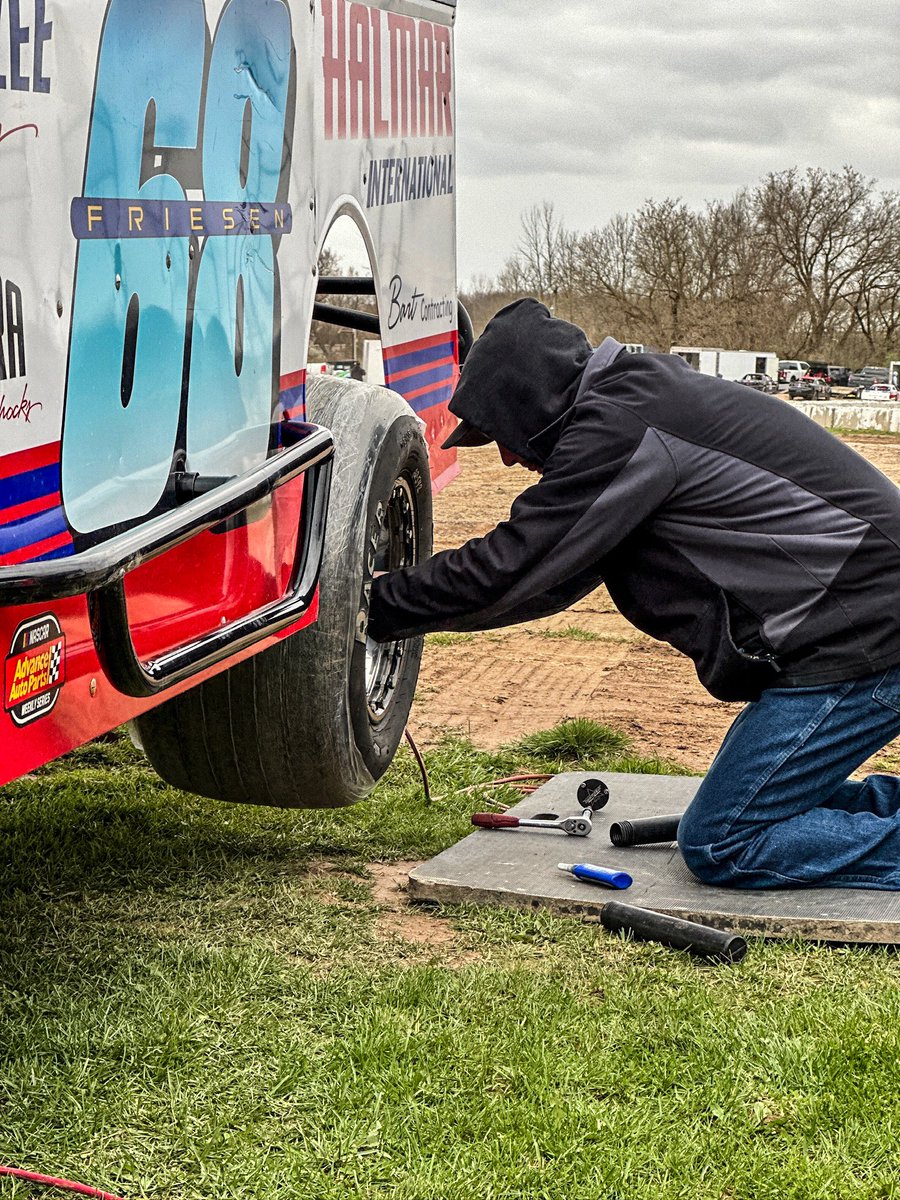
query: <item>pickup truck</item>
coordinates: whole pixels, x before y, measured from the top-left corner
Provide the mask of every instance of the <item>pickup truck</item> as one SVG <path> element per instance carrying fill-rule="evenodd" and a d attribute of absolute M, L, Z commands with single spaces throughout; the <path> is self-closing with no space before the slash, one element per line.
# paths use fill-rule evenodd
<path fill-rule="evenodd" d="M 778 365 L 778 384 L 787 384 L 800 379 L 809 371 L 809 365 L 806 361 L 792 360 L 781 360 Z"/>
<path fill-rule="evenodd" d="M 875 383 L 889 383 L 890 381 L 888 369 L 883 367 L 865 366 L 849 374 L 847 383 L 848 387 L 856 389 L 858 395 L 866 388 Z"/>
<path fill-rule="evenodd" d="M 343 805 L 364 797 L 390 762 L 406 725 L 422 649 L 417 641 L 378 648 L 365 637 L 372 572 L 416 562 L 431 553 L 431 492 L 447 484 L 459 468 L 440 444 L 455 423 L 447 408 L 472 329 L 456 303 L 454 0 L 125 0 L 31 0 L 6 6 L 0 52 L 0 647 L 4 661 L 0 785 L 127 721 L 159 775 L 180 787 L 222 800 L 293 807 Z M 305 379 L 313 319 L 379 335 L 387 389 L 336 378 Z M 338 220 L 354 223 L 370 257 L 367 277 L 321 278 L 317 263 Z M 354 290 L 374 296 L 378 315 L 342 308 L 331 301 Z"/>

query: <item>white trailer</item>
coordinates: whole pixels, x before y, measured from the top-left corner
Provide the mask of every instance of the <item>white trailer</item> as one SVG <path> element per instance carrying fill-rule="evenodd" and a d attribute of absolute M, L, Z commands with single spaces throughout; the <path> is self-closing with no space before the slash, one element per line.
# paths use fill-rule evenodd
<path fill-rule="evenodd" d="M 776 353 L 744 350 L 733 351 L 717 348 L 672 346 L 669 353 L 678 355 L 701 373 L 732 380 L 740 380 L 744 375 L 752 373 L 763 373 L 777 379 L 779 357 Z"/>

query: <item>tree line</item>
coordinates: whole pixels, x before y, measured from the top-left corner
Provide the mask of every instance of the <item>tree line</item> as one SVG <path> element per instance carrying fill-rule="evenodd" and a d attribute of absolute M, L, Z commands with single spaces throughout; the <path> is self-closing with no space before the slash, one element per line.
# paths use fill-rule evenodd
<path fill-rule="evenodd" d="M 539 297 L 556 315 L 580 324 L 595 343 L 608 333 L 623 341 L 666 351 L 673 345 L 700 345 L 776 352 L 783 358 L 803 358 L 850 365 L 881 364 L 900 357 L 900 194 L 876 190 L 876 182 L 847 167 L 839 171 L 791 169 L 767 175 L 756 187 L 742 189 L 729 200 L 711 202 L 698 212 L 677 199 L 649 200 L 634 214 L 616 216 L 604 225 L 581 233 L 567 228 L 550 201 L 524 212 L 519 242 L 497 278 L 478 280 L 462 297 L 479 331 L 495 310 L 523 294 Z"/>

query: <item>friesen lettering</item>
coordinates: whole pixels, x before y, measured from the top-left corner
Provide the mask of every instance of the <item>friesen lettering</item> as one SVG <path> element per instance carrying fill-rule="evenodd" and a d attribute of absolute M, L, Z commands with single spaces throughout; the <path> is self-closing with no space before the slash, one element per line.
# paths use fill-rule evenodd
<path fill-rule="evenodd" d="M 129 239 L 204 236 L 279 235 L 292 233 L 292 207 L 288 204 L 270 204 L 245 202 L 225 203 L 205 201 L 165 201 L 76 197 L 71 204 L 71 223 L 74 236 L 80 240 L 122 240 Z"/>
<path fill-rule="evenodd" d="M 407 137 L 451 137 L 453 133 L 453 77 L 451 57 L 451 34 L 448 27 L 344 0 L 320 0 L 324 26 L 324 135 L 326 139 L 373 139 Z"/>
<path fill-rule="evenodd" d="M 29 91 L 48 94 L 51 90 L 51 80 L 44 72 L 44 51 L 53 34 L 53 21 L 46 21 L 46 0 L 0 0 L 0 90 Z"/>

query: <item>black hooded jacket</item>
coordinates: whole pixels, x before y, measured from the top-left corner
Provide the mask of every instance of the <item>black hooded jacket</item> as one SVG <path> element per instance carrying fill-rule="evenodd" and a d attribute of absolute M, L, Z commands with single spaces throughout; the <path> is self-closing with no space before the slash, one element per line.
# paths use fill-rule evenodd
<path fill-rule="evenodd" d="M 543 478 L 515 501 L 509 519 L 480 539 L 374 581 L 370 606 L 369 635 L 381 642 L 437 630 L 464 631 L 500 627 L 561 611 L 604 581 L 616 606 L 636 627 L 690 655 L 706 688 L 722 700 L 753 700 L 767 687 L 829 684 L 864 676 L 900 663 L 900 491 L 866 460 L 789 405 L 774 397 L 697 373 L 676 356 L 620 353 L 611 360 L 609 339 L 589 361 L 573 391 L 570 371 L 546 391 L 558 399 L 540 412 L 549 423 L 539 430 L 515 401 L 530 392 L 514 358 L 494 363 L 490 392 L 480 392 L 477 372 L 469 372 L 467 405 L 456 410 L 474 423 L 477 395 L 483 421 L 493 403 L 508 410 L 489 431 L 510 440 L 518 416 L 525 441 L 509 447 L 544 466 Z M 497 354 L 506 354 L 501 339 L 494 339 Z M 521 352 L 533 361 L 530 343 Z"/>
<path fill-rule="evenodd" d="M 517 456 L 542 465 L 558 437 L 558 426 L 570 411 L 586 367 L 594 352 L 583 331 L 573 324 L 552 317 L 547 307 L 532 299 L 523 299 L 505 307 L 490 321 L 470 351 L 449 408 L 453 414 L 465 420 Z"/>

